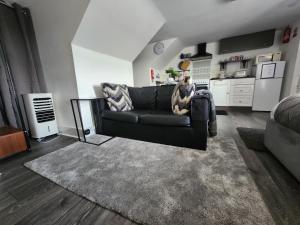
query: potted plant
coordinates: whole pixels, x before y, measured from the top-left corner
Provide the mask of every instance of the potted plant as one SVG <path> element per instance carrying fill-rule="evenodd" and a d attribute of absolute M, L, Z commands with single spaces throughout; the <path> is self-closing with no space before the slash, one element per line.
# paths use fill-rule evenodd
<path fill-rule="evenodd" d="M 180 75 L 180 73 L 174 70 L 175 69 L 171 67 L 165 71 L 169 76 L 169 77 L 174 79 L 175 81 Z"/>

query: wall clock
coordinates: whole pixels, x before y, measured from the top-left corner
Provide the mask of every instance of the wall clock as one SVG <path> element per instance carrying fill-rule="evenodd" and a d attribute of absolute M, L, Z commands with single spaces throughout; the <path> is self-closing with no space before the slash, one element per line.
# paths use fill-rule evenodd
<path fill-rule="evenodd" d="M 153 46 L 153 50 L 156 55 L 161 55 L 164 51 L 164 44 L 162 42 L 158 42 Z"/>

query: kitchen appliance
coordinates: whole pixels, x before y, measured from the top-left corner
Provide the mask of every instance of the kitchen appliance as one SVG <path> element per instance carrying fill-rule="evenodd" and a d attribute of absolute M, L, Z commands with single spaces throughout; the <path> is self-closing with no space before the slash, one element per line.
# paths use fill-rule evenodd
<path fill-rule="evenodd" d="M 253 104 L 252 110 L 257 111 L 272 111 L 276 104 L 279 102 L 280 98 L 281 89 L 284 73 L 286 61 L 279 61 L 277 62 L 266 62 L 257 64 L 256 78 L 254 95 Z"/>
<path fill-rule="evenodd" d="M 193 83 L 194 81 L 196 91 L 201 90 L 209 90 L 210 88 L 210 79 L 200 79 L 198 80 L 194 80 Z"/>
<path fill-rule="evenodd" d="M 260 63 L 272 61 L 273 57 L 273 53 L 267 53 L 269 54 L 265 54 L 257 55 L 256 58 L 255 63 L 256 65 Z"/>
<path fill-rule="evenodd" d="M 246 69 L 241 69 L 243 70 L 236 71 L 234 75 L 235 78 L 240 78 L 247 77 L 247 74 L 248 70 Z"/>
<path fill-rule="evenodd" d="M 281 61 L 282 53 L 280 52 L 275 52 L 274 54 L 273 52 L 273 56 L 272 61 Z"/>
<path fill-rule="evenodd" d="M 207 44 L 205 43 L 201 43 L 200 45 L 199 43 L 197 47 L 198 51 L 195 55 L 190 58 L 193 61 L 203 60 L 207 60 L 212 59 L 212 54 L 206 52 L 206 50 Z"/>

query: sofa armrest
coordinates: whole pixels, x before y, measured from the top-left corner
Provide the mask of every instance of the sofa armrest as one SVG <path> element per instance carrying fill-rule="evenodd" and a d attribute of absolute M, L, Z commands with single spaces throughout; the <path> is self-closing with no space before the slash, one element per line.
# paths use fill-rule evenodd
<path fill-rule="evenodd" d="M 102 132 L 102 112 L 105 110 L 107 110 L 107 104 L 105 99 L 103 98 L 96 98 L 91 100 L 91 104 L 93 116 L 94 121 L 95 125 L 95 129 L 97 134 L 101 134 Z"/>
<path fill-rule="evenodd" d="M 198 145 L 200 146 L 196 147 L 203 150 L 206 150 L 207 146 L 208 129 L 209 111 L 209 99 L 205 97 L 201 96 L 194 96 L 191 101 L 191 124 L 193 129 L 194 135 L 194 142 L 199 144 Z"/>
<path fill-rule="evenodd" d="M 198 96 L 194 95 L 191 101 L 191 115 L 192 123 L 202 122 L 207 122 L 209 119 L 209 99 L 203 96 Z"/>

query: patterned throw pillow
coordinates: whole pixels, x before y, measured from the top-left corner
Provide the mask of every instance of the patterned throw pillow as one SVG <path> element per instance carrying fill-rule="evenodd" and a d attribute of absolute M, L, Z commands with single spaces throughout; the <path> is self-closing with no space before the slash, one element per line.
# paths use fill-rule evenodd
<path fill-rule="evenodd" d="M 172 110 L 174 114 L 180 115 L 184 115 L 188 113 L 189 113 L 191 105 L 190 106 L 191 100 L 195 92 L 195 88 L 194 85 L 189 83 L 189 80 L 181 80 L 175 87 L 172 96 L 171 102 L 172 106 Z"/>
<path fill-rule="evenodd" d="M 107 83 L 103 83 L 103 94 L 107 101 L 109 107 L 111 111 L 129 111 L 133 109 L 133 106 L 132 101 L 129 95 L 128 89 L 126 85 L 115 84 Z"/>

